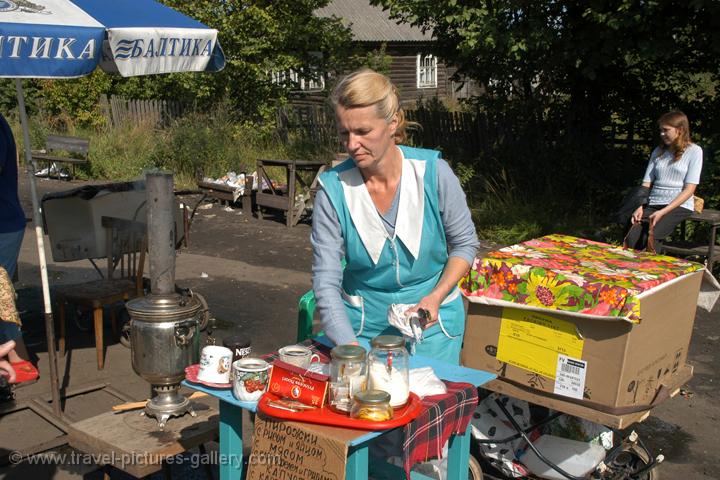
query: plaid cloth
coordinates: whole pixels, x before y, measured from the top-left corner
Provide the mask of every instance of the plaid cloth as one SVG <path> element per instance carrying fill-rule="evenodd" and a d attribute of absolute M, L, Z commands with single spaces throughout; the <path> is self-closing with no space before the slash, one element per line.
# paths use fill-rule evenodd
<path fill-rule="evenodd" d="M 478 395 L 476 387 L 468 383 L 457 383 L 444 381 L 448 390 L 446 394 L 423 397 L 422 402 L 425 409 L 418 417 L 404 426 L 403 445 L 403 459 L 404 469 L 408 480 L 410 479 L 410 469 L 416 463 L 440 457 L 444 446 L 452 434 L 465 434 L 474 412 L 478 404 Z"/>

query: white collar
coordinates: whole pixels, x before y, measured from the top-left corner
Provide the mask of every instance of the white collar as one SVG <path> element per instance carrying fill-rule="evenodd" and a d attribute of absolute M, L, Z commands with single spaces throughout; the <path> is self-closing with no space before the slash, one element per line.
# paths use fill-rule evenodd
<path fill-rule="evenodd" d="M 422 236 L 422 231 L 424 215 L 424 184 L 425 162 L 420 160 L 411 160 L 406 158 L 400 148 L 402 159 L 402 170 L 400 184 L 400 195 L 395 230 L 395 236 L 401 240 L 415 259 L 418 258 Z M 351 217 L 360 237 L 374 264 L 378 263 L 386 239 L 390 238 L 386 229 L 364 183 L 361 173 L 356 166 L 339 174 L 340 180 Z"/>

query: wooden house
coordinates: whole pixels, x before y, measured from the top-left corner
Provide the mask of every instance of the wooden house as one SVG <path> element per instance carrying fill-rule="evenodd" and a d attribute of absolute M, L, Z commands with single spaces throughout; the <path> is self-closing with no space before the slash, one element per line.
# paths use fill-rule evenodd
<path fill-rule="evenodd" d="M 381 7 L 370 5 L 367 0 L 331 0 L 328 5 L 315 11 L 316 15 L 329 18 L 334 17 L 340 19 L 344 25 L 351 29 L 355 41 L 362 48 L 368 51 L 378 51 L 384 46 L 386 55 L 390 56 L 389 76 L 400 92 L 403 103 L 415 105 L 419 98 L 428 99 L 436 97 L 443 100 L 467 97 L 467 87 L 457 91 L 460 84 L 449 79 L 455 70 L 446 66 L 445 62 L 432 52 L 434 40 L 430 31 L 424 31 L 418 27 L 391 19 L 388 11 L 384 11 Z"/>

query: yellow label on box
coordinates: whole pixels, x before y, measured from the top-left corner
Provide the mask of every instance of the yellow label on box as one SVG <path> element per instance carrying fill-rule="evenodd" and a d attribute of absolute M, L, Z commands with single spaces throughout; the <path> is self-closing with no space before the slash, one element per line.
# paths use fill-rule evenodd
<path fill-rule="evenodd" d="M 575 359 L 581 359 L 584 344 L 584 340 L 578 336 L 575 323 L 533 311 L 514 308 L 503 308 L 501 325 L 496 358 L 500 361 L 551 378 L 556 378 L 557 360 L 559 353 Z"/>

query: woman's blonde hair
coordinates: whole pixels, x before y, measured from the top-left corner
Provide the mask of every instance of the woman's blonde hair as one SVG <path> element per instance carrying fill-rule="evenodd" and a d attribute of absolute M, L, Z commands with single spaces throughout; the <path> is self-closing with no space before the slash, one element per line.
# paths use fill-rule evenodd
<path fill-rule="evenodd" d="M 413 123 L 406 120 L 404 111 L 401 106 L 397 89 L 387 76 L 368 68 L 363 68 L 347 75 L 339 81 L 331 93 L 330 100 L 334 108 L 341 106 L 347 109 L 375 106 L 378 117 L 385 119 L 389 124 L 397 114 L 398 125 L 394 136 L 396 143 L 404 143 L 407 139 L 407 127 Z"/>
<path fill-rule="evenodd" d="M 667 150 L 671 151 L 674 156 L 674 161 L 679 161 L 687 147 L 692 143 L 690 135 L 690 130 L 689 121 L 686 115 L 680 111 L 671 111 L 664 114 L 658 119 L 657 123 L 660 128 L 664 125 L 668 125 L 675 128 L 679 131 L 677 138 L 673 141 L 671 145 L 667 146 L 660 142 L 660 148 L 663 152 Z"/>

